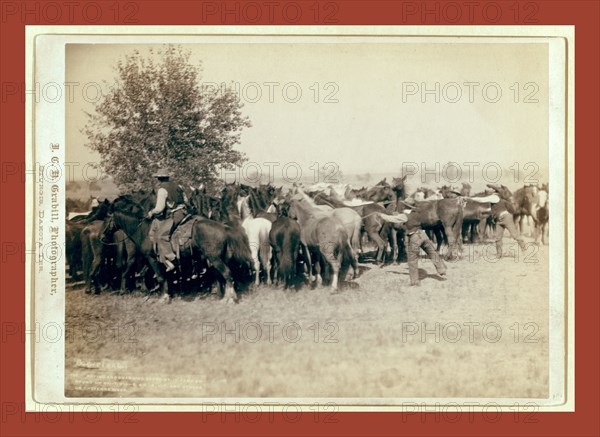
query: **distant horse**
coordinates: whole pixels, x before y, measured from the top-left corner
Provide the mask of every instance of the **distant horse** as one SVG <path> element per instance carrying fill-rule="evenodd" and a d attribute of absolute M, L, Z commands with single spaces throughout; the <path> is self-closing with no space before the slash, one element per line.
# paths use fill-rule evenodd
<path fill-rule="evenodd" d="M 538 189 L 536 185 L 527 184 L 520 188 L 513 193 L 512 199 L 515 211 L 513 217 L 517 228 L 522 235 L 523 231 L 523 224 L 524 220 L 530 224 L 533 220 L 533 227 L 537 227 L 537 219 L 535 215 L 534 206 L 535 206 Z"/>
<path fill-rule="evenodd" d="M 301 240 L 308 248 L 309 255 L 308 264 L 311 272 L 317 276 L 317 283 L 320 282 L 320 272 L 331 268 L 332 273 L 331 288 L 334 292 L 338 287 L 338 279 L 345 276 L 345 271 L 347 267 L 345 263 L 354 261 L 354 255 L 349 244 L 349 239 L 345 228 L 339 220 L 333 216 L 332 210 L 317 209 L 308 196 L 302 192 L 298 192 L 292 197 L 290 215 L 297 217 L 301 230 Z"/>

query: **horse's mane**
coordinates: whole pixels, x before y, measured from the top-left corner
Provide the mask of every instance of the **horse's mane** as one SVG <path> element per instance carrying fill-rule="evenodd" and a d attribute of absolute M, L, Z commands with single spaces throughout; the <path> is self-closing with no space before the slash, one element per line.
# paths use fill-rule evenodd
<path fill-rule="evenodd" d="M 137 201 L 133 200 L 133 196 L 129 194 L 125 194 L 118 197 L 112 204 L 111 208 L 113 212 L 117 212 L 125 214 L 132 217 L 141 218 L 145 218 L 144 209 Z"/>
<path fill-rule="evenodd" d="M 323 193 L 316 193 L 315 197 L 314 195 L 315 205 L 317 199 L 322 199 L 327 205 L 332 207 L 335 208 L 343 207 L 347 206 L 345 205 L 340 201 L 339 200 L 327 195 Z"/>
<path fill-rule="evenodd" d="M 109 211 L 109 208 L 110 204 L 106 201 L 101 203 L 96 207 L 94 207 L 87 218 L 87 221 L 91 223 L 93 221 L 99 220 L 103 221 L 106 217 Z"/>

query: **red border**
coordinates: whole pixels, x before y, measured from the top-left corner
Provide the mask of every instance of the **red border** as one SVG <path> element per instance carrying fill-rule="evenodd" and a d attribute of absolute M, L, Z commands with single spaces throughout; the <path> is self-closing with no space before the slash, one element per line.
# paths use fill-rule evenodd
<path fill-rule="evenodd" d="M 317 6 L 328 13 L 337 8 L 331 24 L 355 25 L 448 24 L 501 24 L 576 25 L 576 135 L 578 146 L 576 156 L 577 215 L 576 282 L 580 286 L 577 294 L 576 413 L 536 413 L 528 424 L 525 415 L 503 414 L 497 422 L 491 413 L 487 418 L 481 414 L 461 415 L 455 423 L 431 413 L 427 415 L 403 415 L 399 413 L 339 413 L 334 416 L 335 423 L 324 423 L 325 417 L 306 412 L 297 422 L 286 421 L 282 414 L 263 415 L 256 423 L 240 420 L 234 415 L 210 415 L 175 413 L 138 413 L 132 418 L 137 423 L 127 423 L 123 415 L 105 414 L 96 422 L 94 414 L 66 414 L 59 416 L 36 413 L 24 414 L 24 334 L 19 326 L 20 335 L 8 335 L 10 330 L 24 320 L 24 186 L 20 170 L 14 175 L 15 163 L 21 170 L 24 160 L 25 105 L 19 94 L 11 95 L 11 83 L 21 85 L 24 80 L 26 24 L 122 24 L 127 17 L 130 25 L 223 24 L 323 24 L 324 14 L 315 22 L 313 1 L 294 1 L 305 13 L 293 23 L 293 5 L 286 16 L 276 10 L 272 17 L 265 13 L 258 22 L 250 22 L 243 13 L 238 23 L 234 14 L 223 18 L 219 13 L 202 15 L 202 8 L 222 7 L 224 2 L 168 1 L 121 1 L 70 2 L 1 1 L 1 79 L 2 87 L 1 126 L 2 194 L 1 231 L 2 247 L 0 309 L 2 328 L 0 434 L 4 436 L 45 435 L 60 436 L 83 435 L 142 435 L 146 436 L 203 435 L 282 435 L 389 435 L 404 434 L 427 435 L 491 435 L 600 436 L 599 412 L 599 346 L 598 216 L 598 202 L 582 199 L 597 199 L 599 152 L 599 104 L 598 69 L 600 3 L 593 1 L 541 1 L 518 3 L 522 15 L 515 21 L 514 12 L 515 1 L 478 1 L 472 19 L 466 12 L 457 22 L 450 22 L 450 10 L 438 20 L 431 14 L 424 17 L 410 11 L 423 7 L 424 2 L 364 1 L 323 1 Z M 427 1 L 425 6 L 431 9 L 448 7 L 445 2 Z M 50 3 L 60 6 L 61 15 L 55 20 Z M 496 6 L 504 12 L 495 23 L 493 13 Z M 237 2 L 228 1 L 227 6 L 234 9 Z M 291 2 L 279 0 L 277 8 Z M 535 10 L 534 16 L 527 18 L 524 14 Z M 94 11 L 103 14 L 94 21 Z M 478 11 L 487 6 L 487 15 Z M 115 8 L 121 13 L 115 18 Z"/>

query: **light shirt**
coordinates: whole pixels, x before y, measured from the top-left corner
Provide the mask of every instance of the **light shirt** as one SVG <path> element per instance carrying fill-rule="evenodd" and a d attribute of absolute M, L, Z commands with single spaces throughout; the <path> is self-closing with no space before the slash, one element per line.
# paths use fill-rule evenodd
<path fill-rule="evenodd" d="M 156 205 L 154 209 L 150 212 L 154 215 L 162 213 L 165 209 L 168 196 L 168 192 L 165 188 L 161 187 L 159 189 L 157 193 Z"/>

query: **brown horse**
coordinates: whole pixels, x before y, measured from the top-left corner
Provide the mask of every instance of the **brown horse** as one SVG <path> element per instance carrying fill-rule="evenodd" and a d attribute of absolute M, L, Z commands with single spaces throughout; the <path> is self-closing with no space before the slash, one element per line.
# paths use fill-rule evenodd
<path fill-rule="evenodd" d="M 81 233 L 85 226 L 85 222 L 66 220 L 65 237 L 65 245 L 67 258 L 67 262 L 69 266 L 69 274 L 72 280 L 77 280 L 79 273 L 79 271 L 83 269 L 82 254 L 82 246 Z"/>
<path fill-rule="evenodd" d="M 280 216 L 273 222 L 269 237 L 270 243 L 273 248 L 273 256 L 274 276 L 275 280 L 283 282 L 286 289 L 297 285 L 297 267 L 298 253 L 300 249 L 301 231 L 300 226 L 297 221 L 285 216 Z"/>
<path fill-rule="evenodd" d="M 462 234 L 463 242 L 468 242 L 472 244 L 485 238 L 485 232 L 489 222 L 491 211 L 491 203 L 481 203 L 473 200 L 467 199 L 464 206 L 463 215 L 463 221 Z M 478 193 L 472 197 L 482 197 L 486 195 L 486 193 Z"/>
<path fill-rule="evenodd" d="M 524 220 L 533 221 L 533 226 L 538 227 L 535 208 L 537 193 L 538 189 L 536 185 L 530 184 L 525 184 L 524 187 L 520 188 L 514 192 L 512 199 L 515 211 L 513 217 L 517 228 L 522 235 L 523 231 L 523 226 Z"/>
<path fill-rule="evenodd" d="M 102 228 L 104 220 L 107 215 L 110 203 L 106 200 L 95 208 L 87 219 L 88 223 L 81 231 L 81 244 L 83 271 L 86 282 L 86 292 L 91 293 L 93 290 L 96 294 L 100 293 L 100 287 L 99 278 L 101 266 L 104 258 L 104 246 L 101 240 Z"/>

